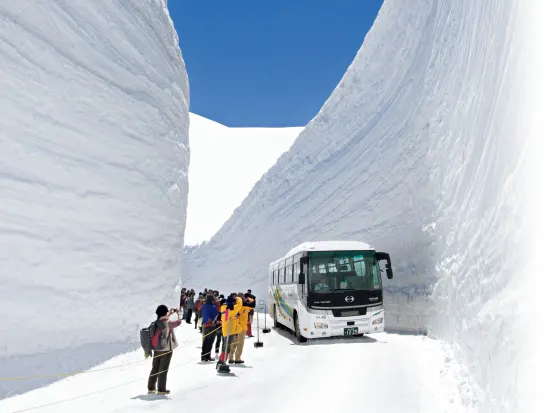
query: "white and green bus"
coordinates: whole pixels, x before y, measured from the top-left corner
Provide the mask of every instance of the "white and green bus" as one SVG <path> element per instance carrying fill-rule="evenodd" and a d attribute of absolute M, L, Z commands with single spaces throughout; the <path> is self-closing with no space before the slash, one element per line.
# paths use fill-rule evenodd
<path fill-rule="evenodd" d="M 269 264 L 269 312 L 276 328 L 283 326 L 293 331 L 297 339 L 302 342 L 310 338 L 318 338 L 340 336 L 360 336 L 384 331 L 383 291 L 380 261 L 385 261 L 385 272 L 388 279 L 394 278 L 389 254 L 375 251 L 373 247 L 363 242 L 351 241 L 323 241 L 321 242 L 305 242 L 289 251 L 285 256 Z"/>

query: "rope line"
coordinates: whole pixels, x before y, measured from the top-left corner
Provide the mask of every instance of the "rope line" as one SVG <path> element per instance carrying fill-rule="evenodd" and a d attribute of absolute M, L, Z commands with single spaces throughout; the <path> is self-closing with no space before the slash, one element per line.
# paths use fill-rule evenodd
<path fill-rule="evenodd" d="M 123 387 L 127 385 L 143 381 L 144 377 L 130 381 L 103 389 L 70 398 L 59 400 L 57 401 L 20 410 L 14 411 L 11 413 L 22 413 L 56 405 L 98 394 L 111 390 Z M 169 371 L 183 366 L 192 362 L 192 360 L 189 360 L 180 364 L 154 374 L 149 374 L 147 378 L 162 374 Z M 178 349 L 186 347 L 194 343 L 194 340 L 190 340 L 177 348 L 151 358 L 160 357 L 166 354 L 173 352 Z M 211 332 L 207 334 L 203 334 L 200 342 L 204 341 L 204 338 L 220 329 L 221 326 L 215 329 Z M 207 354 L 212 352 L 207 353 L 202 353 L 201 358 Z M 108 370 L 106 369 L 97 369 L 93 371 Z M 138 361 L 141 362 L 147 360 L 146 359 Z M 136 362 L 127 364 L 136 364 Z M 232 345 L 236 345 L 233 342 Z"/>
<path fill-rule="evenodd" d="M 125 363 L 114 366 L 100 368 L 96 369 L 77 371 L 66 373 L 61 373 L 41 375 L 30 376 L 12 377 L 0 377 L 0 381 L 17 381 L 37 379 L 52 378 L 61 378 L 84 374 L 89 373 L 93 373 L 101 371 L 110 370 L 133 365 L 144 362 L 157 357 L 160 357 L 161 355 L 156 356 L 148 357 L 141 360 Z M 184 342 L 183 345 L 179 346 L 175 349 L 168 351 L 171 353 L 181 348 L 185 347 L 187 343 Z M 205 337 L 215 332 L 221 328 L 221 325 L 211 332 L 203 336 Z"/>

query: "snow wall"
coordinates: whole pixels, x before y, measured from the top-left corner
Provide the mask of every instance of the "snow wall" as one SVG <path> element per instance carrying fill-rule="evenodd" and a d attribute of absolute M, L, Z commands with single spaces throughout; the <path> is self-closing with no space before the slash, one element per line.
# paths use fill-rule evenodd
<path fill-rule="evenodd" d="M 244 127 L 229 127 L 190 112 L 190 144 L 192 156 L 189 168 L 189 178 L 190 186 L 185 237 L 185 245 L 197 245 L 210 239 L 223 225 L 248 194 L 254 185 L 270 167 L 274 165 L 281 154 L 288 150 L 304 127 L 270 128 Z"/>
<path fill-rule="evenodd" d="M 188 141 L 189 115 L 189 88 L 187 74 L 165 0 L 110 1 L 17 0 L 0 3 L 0 231 L 0 361 L 2 376 L 48 374 L 86 368 L 124 350 L 124 343 L 138 344 L 138 328 L 152 319 L 160 301 L 175 306 L 173 287 L 178 281 L 187 205 L 189 152 Z M 21 382 L 0 382 L 0 397 L 44 383 L 36 380 Z"/>
<path fill-rule="evenodd" d="M 514 376 L 517 360 L 514 289 L 523 269 L 519 264 L 525 236 L 523 222 L 522 152 L 524 143 L 517 132 L 519 99 L 518 80 L 522 14 L 517 1 L 386 0 L 376 21 L 351 66 L 318 115 L 307 126 L 295 143 L 256 185 L 231 218 L 208 243 L 185 253 L 182 268 L 182 284 L 196 289 L 219 288 L 225 293 L 251 288 L 262 298 L 267 298 L 268 264 L 305 240 L 351 239 L 364 241 L 392 255 L 395 279 L 391 283 L 385 279 L 386 324 L 389 329 L 426 332 L 447 342 L 469 378 L 470 394 L 463 393 L 468 402 L 485 412 L 514 411 Z"/>

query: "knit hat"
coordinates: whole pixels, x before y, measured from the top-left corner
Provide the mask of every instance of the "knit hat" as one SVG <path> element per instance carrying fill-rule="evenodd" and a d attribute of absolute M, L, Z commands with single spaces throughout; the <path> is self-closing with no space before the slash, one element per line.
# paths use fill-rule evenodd
<path fill-rule="evenodd" d="M 231 295 L 227 298 L 226 302 L 227 308 L 232 311 L 236 302 L 236 298 L 232 295 Z"/>
<path fill-rule="evenodd" d="M 159 318 L 163 317 L 167 315 L 169 311 L 166 305 L 159 305 L 156 310 L 156 314 L 158 318 Z"/>

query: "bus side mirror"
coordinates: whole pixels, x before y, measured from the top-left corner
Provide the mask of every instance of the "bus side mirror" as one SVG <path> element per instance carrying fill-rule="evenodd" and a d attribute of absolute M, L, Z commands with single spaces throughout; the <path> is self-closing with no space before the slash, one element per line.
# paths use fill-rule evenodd
<path fill-rule="evenodd" d="M 298 284 L 303 285 L 305 284 L 305 274 L 302 272 L 301 272 L 298 277 Z"/>
<path fill-rule="evenodd" d="M 390 256 L 388 253 L 382 252 L 376 252 L 376 259 L 379 261 L 386 261 L 386 268 L 385 266 L 386 274 L 388 279 L 393 279 L 393 271 L 391 265 L 391 261 Z"/>

